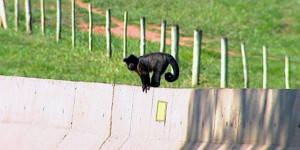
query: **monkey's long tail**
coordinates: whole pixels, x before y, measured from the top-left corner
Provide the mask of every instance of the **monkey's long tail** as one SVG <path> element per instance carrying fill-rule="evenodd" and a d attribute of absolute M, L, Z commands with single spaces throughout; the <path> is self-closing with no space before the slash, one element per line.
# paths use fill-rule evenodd
<path fill-rule="evenodd" d="M 169 82 L 173 82 L 178 79 L 179 75 L 179 67 L 177 62 L 174 58 L 174 57 L 171 56 L 169 60 L 169 62 L 171 65 L 173 69 L 173 73 L 175 74 L 173 74 L 169 72 L 168 71 L 165 75 L 165 79 Z"/>

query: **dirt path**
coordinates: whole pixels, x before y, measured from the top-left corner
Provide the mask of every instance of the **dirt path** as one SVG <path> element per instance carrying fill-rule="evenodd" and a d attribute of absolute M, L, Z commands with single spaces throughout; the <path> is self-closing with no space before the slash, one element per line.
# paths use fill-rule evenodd
<path fill-rule="evenodd" d="M 160 31 L 161 27 L 156 25 L 152 25 L 148 24 L 147 26 L 146 24 L 146 39 L 147 41 L 156 42 L 160 42 L 160 38 L 161 34 Z M 111 17 L 111 21 L 116 25 L 111 28 L 112 35 L 113 34 L 119 37 L 123 37 L 123 33 L 124 27 L 123 21 L 121 21 L 113 17 Z M 127 36 L 131 38 L 140 38 L 140 27 L 136 25 L 127 25 Z M 191 47 L 193 44 L 193 37 L 186 37 L 180 36 L 179 44 L 183 46 L 187 46 Z M 101 26 L 99 25 L 97 26 L 93 26 L 93 32 L 99 34 L 104 34 L 106 33 L 105 28 L 105 26 Z M 77 5 L 82 8 L 84 8 L 88 10 L 88 3 L 82 2 L 79 0 L 75 0 L 76 5 Z M 79 22 L 79 27 L 84 31 L 88 31 L 89 26 L 88 23 L 84 22 Z M 166 39 L 166 43 L 167 45 L 171 45 L 171 39 L 167 37 L 169 36 L 170 38 L 171 32 L 172 31 L 168 30 L 166 32 L 167 36 Z M 102 11 L 95 8 L 92 8 L 92 12 L 99 15 L 104 16 L 106 15 Z M 227 52 L 230 55 L 242 55 L 239 53 L 231 50 Z M 220 52 L 220 50 L 214 49 L 210 49 L 208 50 L 216 51 Z"/>
<path fill-rule="evenodd" d="M 148 24 L 149 25 L 146 25 L 147 30 L 146 31 L 146 40 L 154 42 L 160 42 L 160 31 L 161 27 L 156 25 L 152 25 Z M 119 37 L 123 37 L 123 32 L 124 26 L 123 21 L 121 21 L 113 17 L 111 17 L 111 21 L 116 25 L 111 28 L 112 35 L 113 34 Z M 127 36 L 131 38 L 140 38 L 140 27 L 136 25 L 127 25 Z M 191 47 L 193 44 L 193 37 L 186 37 L 180 36 L 180 42 L 179 44 L 183 46 L 187 46 Z M 93 32 L 99 34 L 104 34 L 106 33 L 105 28 L 105 26 L 101 26 L 99 25 L 93 27 Z M 88 3 L 82 2 L 79 0 L 75 0 L 76 5 L 77 5 L 82 8 L 84 8 L 88 10 Z M 79 22 L 79 27 L 84 31 L 88 31 L 89 26 L 88 23 L 84 22 Z M 106 14 L 102 12 L 102 11 L 95 8 L 92 8 L 93 13 L 103 16 Z M 237 55 L 241 56 L 241 53 L 233 50 L 228 50 L 228 54 L 231 55 Z M 171 45 L 171 39 L 166 37 L 166 43 L 167 45 Z M 171 32 L 170 30 L 166 30 L 167 36 L 170 36 Z M 219 49 L 207 49 L 208 50 L 221 52 L 220 51 Z M 270 57 L 270 56 L 267 58 L 275 60 L 279 58 Z M 256 55 L 250 57 L 255 57 L 259 58 L 262 56 Z"/>
<path fill-rule="evenodd" d="M 146 39 L 149 41 L 156 42 L 160 42 L 160 31 L 161 27 L 156 25 L 146 25 L 147 30 L 146 31 Z M 111 30 L 112 34 L 117 35 L 115 36 L 123 37 L 123 32 L 124 26 L 123 21 L 121 21 L 113 17 L 111 17 L 111 21 L 117 26 L 112 27 Z M 127 36 L 131 38 L 140 38 L 140 27 L 135 25 L 127 25 Z M 193 41 L 193 37 L 180 37 L 180 45 L 188 46 L 192 46 Z M 93 27 L 93 32 L 96 33 L 101 34 L 105 34 L 105 26 L 99 26 L 99 25 Z M 82 2 L 79 0 L 75 1 L 78 6 L 83 8 L 88 9 L 88 3 Z M 88 31 L 88 23 L 84 22 L 80 22 L 79 25 L 84 31 Z M 95 8 L 92 9 L 93 12 L 102 16 L 106 16 L 105 15 L 102 11 Z M 171 40 L 170 38 L 166 38 L 166 44 L 170 45 L 171 44 Z M 169 30 L 168 30 L 166 35 L 170 35 L 171 31 Z M 155 31 L 151 30 L 155 28 Z"/>
<path fill-rule="evenodd" d="M 149 41 L 156 42 L 160 42 L 160 31 L 161 27 L 156 25 L 152 25 L 148 24 L 149 25 L 146 25 L 147 30 L 146 31 L 146 40 Z M 121 21 L 113 17 L 111 17 L 111 21 L 117 26 L 112 27 L 111 30 L 112 34 L 113 34 L 119 37 L 123 37 L 123 25 L 124 27 L 123 21 Z M 131 38 L 140 38 L 140 27 L 136 25 L 127 25 L 127 36 Z M 180 36 L 180 40 L 179 44 L 183 46 L 187 46 L 191 47 L 193 44 L 193 37 L 186 37 Z M 93 27 L 93 32 L 99 34 L 105 34 L 105 26 L 99 26 L 99 25 Z M 82 8 L 84 8 L 88 10 L 88 3 L 82 2 L 79 0 L 75 0 L 76 5 L 77 5 Z M 88 31 L 88 23 L 84 22 L 79 22 L 79 27 L 84 31 Z M 230 55 L 241 56 L 241 53 L 233 50 L 228 50 L 228 54 Z M 106 16 L 105 15 L 102 11 L 95 8 L 92 9 L 93 12 L 102 16 Z M 166 43 L 167 45 L 171 45 L 171 39 L 166 37 Z M 282 60 L 280 59 L 275 57 L 269 56 L 268 55 L 268 59 L 275 60 Z M 208 50 L 220 52 L 220 51 L 221 50 L 217 49 L 205 48 Z M 249 57 L 253 57 L 260 58 L 263 56 L 259 55 L 253 55 Z M 171 32 L 170 30 L 166 30 L 167 36 L 170 36 Z M 300 63 L 295 61 L 292 62 Z M 208 39 L 203 39 L 206 40 Z"/>

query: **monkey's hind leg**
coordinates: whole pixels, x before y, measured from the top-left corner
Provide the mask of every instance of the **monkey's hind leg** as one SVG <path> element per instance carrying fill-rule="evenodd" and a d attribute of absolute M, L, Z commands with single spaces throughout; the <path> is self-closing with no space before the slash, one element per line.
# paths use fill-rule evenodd
<path fill-rule="evenodd" d="M 148 87 L 150 84 L 150 80 L 149 73 L 145 74 L 143 74 L 140 76 L 142 83 L 142 88 L 143 92 L 146 92 L 146 94 L 148 89 L 149 91 Z"/>
<path fill-rule="evenodd" d="M 159 87 L 160 86 L 161 74 L 158 72 L 154 72 L 151 79 L 151 82 L 150 86 L 153 87 Z"/>

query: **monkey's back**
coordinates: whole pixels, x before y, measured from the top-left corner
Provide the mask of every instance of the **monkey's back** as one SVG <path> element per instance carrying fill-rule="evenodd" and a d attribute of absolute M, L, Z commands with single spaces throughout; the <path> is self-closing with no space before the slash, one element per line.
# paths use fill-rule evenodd
<path fill-rule="evenodd" d="M 169 61 L 172 57 L 172 55 L 164 53 L 158 52 L 154 52 L 156 53 L 150 53 L 139 57 L 139 63 L 148 69 L 149 72 L 154 71 L 158 71 L 162 73 L 166 70 L 169 64 Z"/>

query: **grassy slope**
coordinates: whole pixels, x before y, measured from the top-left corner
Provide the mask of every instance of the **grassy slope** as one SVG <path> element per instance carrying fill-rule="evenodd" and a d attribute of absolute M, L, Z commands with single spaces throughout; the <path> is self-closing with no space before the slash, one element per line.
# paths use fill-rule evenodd
<path fill-rule="evenodd" d="M 106 58 L 105 41 L 105 37 L 101 35 L 94 35 L 94 50 L 92 53 L 88 52 L 87 37 L 87 33 L 78 32 L 77 37 L 77 46 L 75 50 L 71 49 L 70 28 L 70 2 L 63 0 L 63 33 L 61 42 L 58 45 L 55 40 L 55 0 L 48 1 L 46 5 L 46 36 L 41 36 L 39 32 L 39 11 L 38 4 L 39 0 L 32 0 L 33 6 L 33 35 L 27 35 L 23 24 L 24 20 L 24 8 L 20 9 L 20 31 L 16 32 L 13 29 L 13 2 L 6 0 L 7 12 L 10 30 L 0 30 L 0 74 L 7 75 L 13 75 L 46 78 L 70 80 L 127 84 L 140 85 L 139 79 L 135 73 L 128 71 L 122 61 L 122 39 L 113 36 L 113 57 L 110 61 Z M 219 87 L 219 65 L 220 53 L 204 49 L 202 52 L 201 79 L 201 84 L 197 87 Z M 191 78 L 192 54 L 192 48 L 184 47 L 180 47 L 180 61 L 181 75 L 178 81 L 174 83 L 167 83 L 163 78 L 161 86 L 168 87 L 190 87 Z M 239 56 L 230 56 L 229 61 L 229 86 L 237 88 L 243 87 L 243 80 L 241 60 Z M 269 76 L 271 88 L 284 88 L 283 78 L 284 80 L 283 68 L 284 64 L 283 59 L 279 60 L 270 60 Z M 249 57 L 249 64 L 251 87 L 261 87 L 262 69 L 261 65 L 262 63 L 261 57 Z M 292 87 L 296 89 L 300 87 L 299 66 L 299 62 L 292 62 Z M 139 40 L 135 39 L 129 39 L 128 43 L 129 53 L 139 54 Z M 77 22 L 88 21 L 86 10 L 77 8 Z M 149 52 L 154 51 L 159 49 L 159 44 L 147 42 L 147 47 Z M 94 24 L 103 24 L 104 18 L 94 14 Z M 170 47 L 167 47 L 167 52 L 170 52 Z M 210 42 L 205 45 L 214 45 Z"/>
<path fill-rule="evenodd" d="M 298 41 L 300 38 L 300 14 L 298 13 L 300 10 L 300 2 L 297 0 L 288 0 L 284 1 L 280 0 L 266 0 L 262 1 L 242 0 L 186 0 L 163 0 L 165 1 L 157 0 L 146 1 L 136 0 L 113 0 L 115 1 L 105 0 L 100 1 L 96 0 L 81 0 L 83 1 L 91 1 L 95 7 L 104 10 L 107 8 L 111 8 L 114 16 L 120 19 L 123 19 L 123 11 L 129 11 L 129 23 L 139 24 L 139 18 L 144 15 L 147 19 L 147 23 L 160 24 L 162 19 L 166 19 L 169 24 L 178 24 L 182 30 L 182 35 L 192 35 L 194 29 L 201 28 L 204 32 L 204 37 L 207 41 L 205 47 L 211 49 L 217 49 L 219 46 L 219 41 L 221 36 L 228 36 L 230 43 L 230 49 L 237 51 L 239 51 L 240 43 L 242 41 L 246 41 L 249 53 L 256 54 L 262 54 L 261 49 L 262 45 L 267 45 L 270 51 L 270 55 L 281 57 L 283 55 L 288 54 L 292 56 L 296 54 L 299 56 L 299 50 L 300 44 Z"/>

